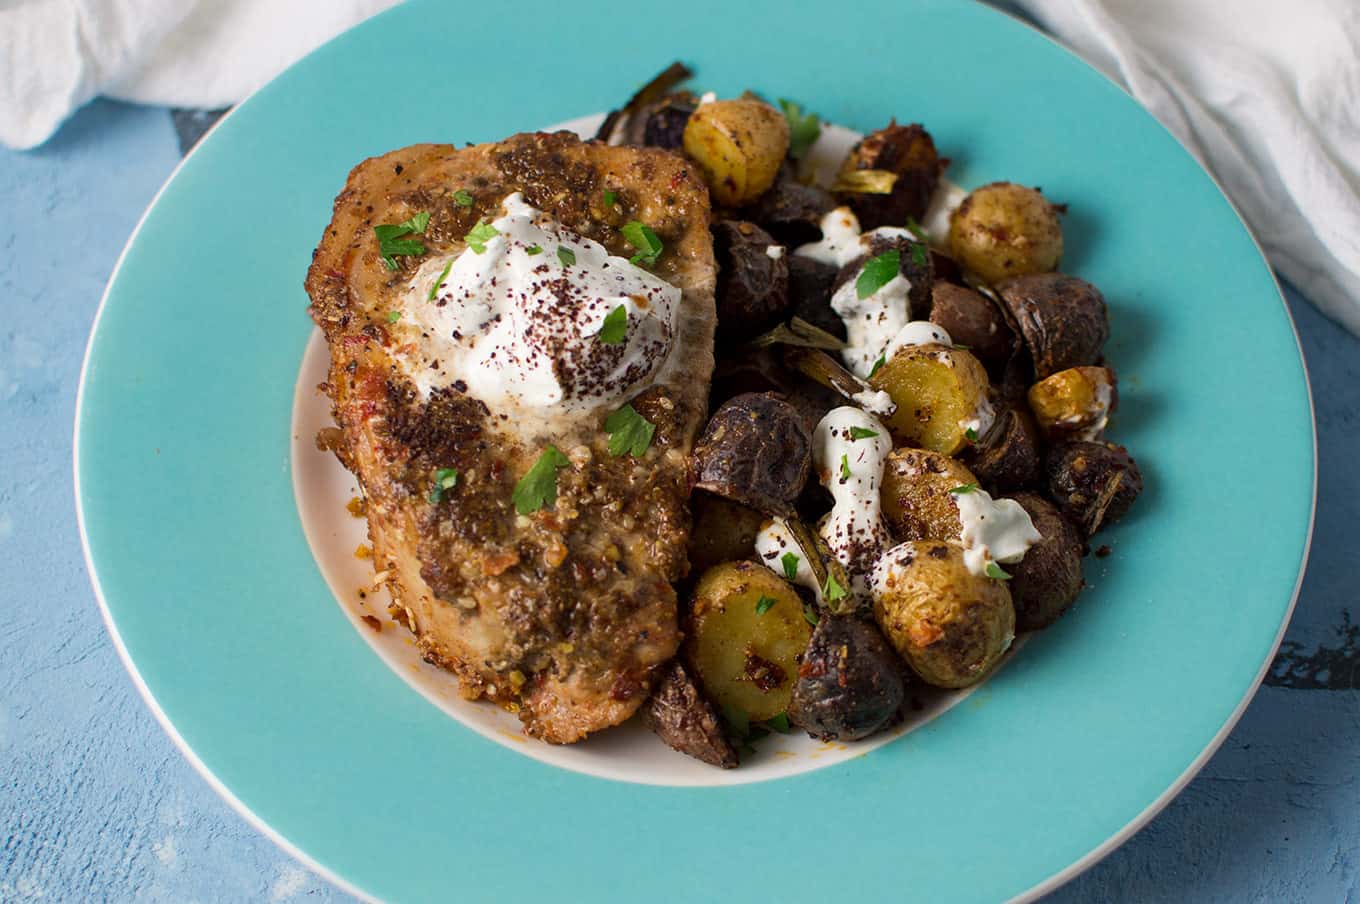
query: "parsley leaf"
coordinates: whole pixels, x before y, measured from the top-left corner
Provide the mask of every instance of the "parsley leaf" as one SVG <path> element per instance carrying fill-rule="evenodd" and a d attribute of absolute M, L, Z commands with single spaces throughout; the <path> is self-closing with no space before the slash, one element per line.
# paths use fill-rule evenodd
<path fill-rule="evenodd" d="M 757 615 L 763 615 L 776 604 L 777 600 L 774 598 L 762 595 L 758 600 L 755 607 L 755 611 Z"/>
<path fill-rule="evenodd" d="M 620 304 L 612 310 L 606 316 L 600 329 L 597 334 L 600 341 L 606 344 L 614 345 L 623 342 L 626 334 L 628 319 L 627 309 L 625 305 Z"/>
<path fill-rule="evenodd" d="M 766 720 L 764 724 L 770 728 L 782 734 L 790 733 L 791 729 L 790 721 L 786 712 L 781 712 Z"/>
<path fill-rule="evenodd" d="M 841 586 L 837 581 L 834 575 L 828 572 L 826 583 L 824 591 L 827 602 L 835 602 L 845 598 L 848 595 L 846 589 Z"/>
<path fill-rule="evenodd" d="M 843 453 L 840 463 L 840 471 L 842 481 L 847 481 L 852 477 L 848 462 L 848 455 Z"/>
<path fill-rule="evenodd" d="M 1009 580 L 1012 576 L 1001 568 L 995 561 L 987 561 L 985 568 L 986 576 L 998 580 Z"/>
<path fill-rule="evenodd" d="M 788 123 L 790 132 L 790 142 L 788 154 L 792 159 L 800 159 L 820 135 L 821 129 L 819 117 L 814 113 L 803 113 L 800 104 L 781 98 L 778 103 Z"/>
<path fill-rule="evenodd" d="M 638 252 L 630 258 L 630 262 L 634 264 L 644 263 L 648 265 L 654 265 L 664 249 L 662 243 L 653 229 L 638 221 L 631 221 L 622 227 L 620 231 L 623 236 Z"/>
<path fill-rule="evenodd" d="M 381 224 L 373 227 L 374 233 L 379 242 L 380 256 L 387 270 L 399 269 L 395 256 L 417 256 L 425 253 L 425 246 L 419 240 L 401 238 L 414 233 L 423 233 L 428 225 L 431 215 L 427 212 L 419 212 L 400 224 Z"/>
<path fill-rule="evenodd" d="M 886 355 L 880 355 L 875 361 L 868 376 L 871 378 L 883 367 L 886 362 Z"/>
<path fill-rule="evenodd" d="M 469 208 L 473 206 L 475 202 L 474 196 L 469 192 L 464 189 L 457 189 L 452 196 L 454 201 L 460 206 L 465 208 Z"/>
<path fill-rule="evenodd" d="M 859 427 L 850 427 L 850 436 L 852 441 L 856 441 L 862 439 L 876 437 L 880 435 L 878 432 L 869 428 Z"/>
<path fill-rule="evenodd" d="M 965 431 L 965 438 L 971 443 L 976 443 L 979 438 L 977 430 L 969 426 Z"/>
<path fill-rule="evenodd" d="M 389 311 L 387 318 L 387 323 L 396 323 L 401 317 L 401 311 Z"/>
<path fill-rule="evenodd" d="M 564 266 L 570 266 L 576 264 L 576 256 L 573 250 L 560 245 L 557 250 L 557 255 L 559 259 Z"/>
<path fill-rule="evenodd" d="M 555 503 L 557 492 L 556 471 L 569 465 L 569 460 L 553 445 L 549 444 L 531 468 L 517 483 L 511 496 L 518 514 L 526 515 Z"/>
<path fill-rule="evenodd" d="M 906 229 L 919 241 L 923 243 L 928 241 L 928 237 L 924 228 L 914 217 L 908 216 L 906 222 Z"/>
<path fill-rule="evenodd" d="M 645 454 L 651 443 L 656 427 L 645 419 L 628 403 L 606 418 L 605 429 L 609 435 L 608 450 L 610 455 L 616 457 L 629 454 L 639 458 Z"/>
<path fill-rule="evenodd" d="M 979 489 L 978 484 L 976 483 L 969 483 L 953 487 L 948 491 L 950 494 L 959 495 L 971 493 Z"/>
<path fill-rule="evenodd" d="M 799 556 L 791 552 L 785 552 L 780 559 L 785 577 L 790 581 L 795 581 L 798 573 L 798 567 L 800 560 Z"/>
<path fill-rule="evenodd" d="M 606 207 L 613 207 L 615 204 L 617 199 L 617 195 L 614 191 L 606 189 L 603 193 L 603 200 Z"/>
<path fill-rule="evenodd" d="M 458 470 L 454 468 L 443 468 L 436 471 L 434 485 L 428 497 L 429 502 L 433 504 L 439 503 L 443 497 L 443 492 L 456 486 L 459 474 Z"/>
<path fill-rule="evenodd" d="M 816 626 L 821 619 L 815 609 L 809 606 L 805 605 L 803 609 L 804 619 L 811 625 Z"/>
<path fill-rule="evenodd" d="M 434 301 L 440 288 L 447 277 L 455 260 L 450 259 L 438 276 L 432 285 L 427 296 L 427 301 Z"/>
<path fill-rule="evenodd" d="M 537 255 L 542 253 L 544 249 L 538 245 L 530 245 L 525 250 L 526 255 L 532 256 Z"/>
<path fill-rule="evenodd" d="M 918 243 L 913 243 L 910 248 L 911 259 L 916 266 L 926 266 L 928 262 L 928 253 L 924 244 Z"/>
<path fill-rule="evenodd" d="M 473 228 L 465 237 L 465 242 L 475 253 L 480 254 L 484 253 L 486 249 L 486 243 L 501 233 L 496 228 L 480 219 Z"/>
<path fill-rule="evenodd" d="M 866 263 L 856 282 L 856 294 L 859 299 L 864 299 L 873 295 L 899 274 L 901 263 L 900 251 L 894 248 L 872 258 Z"/>

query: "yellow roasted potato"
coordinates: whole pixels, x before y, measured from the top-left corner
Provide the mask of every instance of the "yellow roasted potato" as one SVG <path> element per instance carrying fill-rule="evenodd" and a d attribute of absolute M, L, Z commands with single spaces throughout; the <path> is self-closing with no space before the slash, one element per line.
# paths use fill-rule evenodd
<path fill-rule="evenodd" d="M 989 283 L 995 283 L 1009 277 L 1055 270 L 1063 253 L 1063 239 L 1058 207 L 1050 203 L 1038 190 L 1006 182 L 999 182 L 983 186 L 970 193 L 951 215 L 948 242 L 952 256 L 965 268 Z"/>
<path fill-rule="evenodd" d="M 707 697 L 721 708 L 734 707 L 754 721 L 769 719 L 787 710 L 798 674 L 798 657 L 806 650 L 812 629 L 804 615 L 802 601 L 792 586 L 762 565 L 748 561 L 726 563 L 707 570 L 696 586 L 686 631 L 685 656 Z"/>
<path fill-rule="evenodd" d="M 874 614 L 885 635 L 921 679 L 937 687 L 960 688 L 974 684 L 987 675 L 1010 646 L 1014 638 L 1015 614 L 1010 593 L 1004 582 L 972 573 L 965 564 L 962 547 L 955 543 L 934 541 L 909 541 L 887 552 L 874 572 Z"/>
<path fill-rule="evenodd" d="M 897 442 L 953 456 L 969 442 L 967 432 L 976 420 L 990 405 L 988 376 L 982 365 L 969 351 L 936 344 L 902 347 L 868 380 L 873 389 L 887 392 L 897 406 L 896 412 L 885 421 Z"/>
<path fill-rule="evenodd" d="M 724 206 L 740 206 L 754 201 L 772 186 L 788 150 L 790 134 L 788 124 L 783 114 L 769 105 L 751 98 L 715 101 L 699 106 L 690 117 L 683 133 L 684 152 L 700 166 L 715 201 Z"/>
<path fill-rule="evenodd" d="M 899 448 L 893 451 L 885 461 L 881 494 L 883 515 L 895 540 L 959 540 L 961 531 L 960 515 L 951 490 L 966 485 L 977 485 L 978 478 L 959 461 L 924 449 Z"/>
<path fill-rule="evenodd" d="M 1041 430 L 1052 440 L 1067 438 L 1100 439 L 1110 413 L 1117 407 L 1117 384 L 1114 372 L 1105 367 L 1083 366 L 1059 371 L 1033 385 L 1028 392 L 1029 405 Z"/>

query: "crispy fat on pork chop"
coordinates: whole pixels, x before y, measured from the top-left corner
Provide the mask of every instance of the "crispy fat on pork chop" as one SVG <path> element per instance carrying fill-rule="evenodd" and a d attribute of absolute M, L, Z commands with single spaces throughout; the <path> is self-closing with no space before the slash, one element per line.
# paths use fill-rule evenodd
<path fill-rule="evenodd" d="M 646 698 L 659 666 L 675 655 L 679 640 L 674 582 L 687 570 L 689 451 L 705 412 L 713 355 L 715 273 L 706 188 L 686 160 L 668 152 L 582 142 L 569 133 L 536 133 L 479 146 L 417 145 L 367 160 L 352 171 L 306 276 L 311 315 L 326 336 L 332 360 L 326 390 L 339 428 L 319 438 L 357 477 L 364 491 L 376 567 L 428 660 L 456 673 L 464 697 L 490 700 L 520 714 L 527 734 L 565 744 L 627 719 Z"/>

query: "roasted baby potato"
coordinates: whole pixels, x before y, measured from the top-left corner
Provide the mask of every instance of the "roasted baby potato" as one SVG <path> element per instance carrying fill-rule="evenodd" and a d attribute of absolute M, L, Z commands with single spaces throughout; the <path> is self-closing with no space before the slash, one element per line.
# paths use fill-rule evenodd
<path fill-rule="evenodd" d="M 1028 392 L 1028 400 L 1038 426 L 1050 440 L 1055 441 L 1065 438 L 1099 439 L 1106 425 L 1109 415 L 1118 405 L 1117 382 L 1113 371 L 1105 367 L 1083 366 L 1057 372 L 1034 384 Z"/>
<path fill-rule="evenodd" d="M 1124 447 L 1108 442 L 1071 441 L 1056 445 L 1049 450 L 1046 461 L 1049 496 L 1061 511 L 1076 523 L 1088 538 L 1093 535 L 1105 524 L 1116 521 L 1125 514 L 1143 487 L 1142 472 Z"/>
<path fill-rule="evenodd" d="M 725 219 L 712 226 L 715 257 L 718 264 L 717 304 L 718 322 L 717 330 L 720 341 L 729 342 L 747 339 L 765 330 L 782 318 L 789 303 L 789 276 L 786 254 L 771 256 L 767 250 L 776 243 L 770 235 L 754 223 Z"/>
<path fill-rule="evenodd" d="M 956 345 L 966 346 L 991 373 L 997 373 L 1011 354 L 1015 339 L 1002 313 L 994 301 L 971 289 L 948 282 L 934 282 L 929 320 L 944 328 Z"/>
<path fill-rule="evenodd" d="M 730 399 L 712 415 L 693 451 L 694 469 L 697 476 L 695 486 L 769 515 L 787 516 L 793 514 L 793 504 L 802 491 L 811 470 L 811 441 L 800 413 L 786 402 L 772 394 L 748 393 Z"/>
<path fill-rule="evenodd" d="M 1009 647 L 1014 638 L 1015 614 L 1010 594 L 1004 582 L 973 574 L 965 564 L 962 547 L 955 543 L 932 541 L 907 541 L 885 554 L 874 574 L 874 614 L 885 635 L 921 679 L 938 687 L 959 688 L 974 684 L 987 675 Z"/>
<path fill-rule="evenodd" d="M 1012 576 L 1008 584 L 1016 614 L 1017 630 L 1027 631 L 1044 628 L 1056 621 L 1075 601 L 1083 587 L 1082 564 L 1082 540 L 1073 525 L 1047 500 L 1036 493 L 1022 492 L 1010 497 L 1024 508 L 1043 539 L 1028 549 L 1020 562 L 1007 565 L 1006 569 Z"/>
<path fill-rule="evenodd" d="M 644 720 L 648 727 L 672 748 L 714 766 L 731 769 L 738 765 L 738 757 L 712 704 L 704 697 L 679 660 L 673 660 L 665 669 L 661 678 L 643 709 Z"/>
<path fill-rule="evenodd" d="M 898 442 L 951 456 L 968 444 L 967 432 L 988 404 L 989 383 L 985 369 L 970 352 L 941 345 L 904 346 L 868 380 L 872 388 L 889 393 L 898 409 L 886 422 Z"/>
<path fill-rule="evenodd" d="M 805 185 L 797 179 L 794 165 L 786 160 L 781 166 L 773 185 L 751 206 L 742 211 L 743 218 L 758 223 L 790 250 L 800 245 L 817 240 L 821 236 L 820 225 L 822 217 L 836 206 L 835 200 L 829 192 L 815 185 Z"/>
<path fill-rule="evenodd" d="M 1032 357 L 1035 379 L 1041 380 L 1059 371 L 1074 367 L 1098 364 L 1104 344 L 1109 336 L 1108 313 L 1104 298 L 1096 287 L 1078 278 L 1056 273 L 1044 273 L 1010 279 L 997 285 L 997 293 L 1012 315 Z"/>
<path fill-rule="evenodd" d="M 999 182 L 983 186 L 971 192 L 950 216 L 949 245 L 952 255 L 965 269 L 974 273 L 988 283 L 995 283 L 1009 277 L 1055 270 L 1062 255 L 1063 239 L 1058 207 L 1050 203 L 1038 190 L 1007 182 Z"/>
<path fill-rule="evenodd" d="M 687 662 L 709 700 L 721 708 L 732 707 L 745 713 L 753 722 L 768 719 L 788 710 L 800 656 L 807 647 L 812 629 L 804 615 L 802 601 L 792 586 L 764 566 L 749 560 L 717 566 L 704 574 L 696 586 L 686 629 L 685 653 Z"/>
<path fill-rule="evenodd" d="M 715 201 L 722 206 L 733 207 L 751 203 L 771 187 L 787 152 L 789 141 L 789 127 L 783 114 L 767 104 L 751 98 L 715 101 L 699 106 L 689 117 L 683 136 L 684 152 L 700 166 Z"/>
<path fill-rule="evenodd" d="M 910 219 L 923 219 L 944 167 L 929 133 L 919 124 L 901 126 L 892 121 L 890 125 L 869 134 L 853 147 L 845 159 L 836 178 L 837 198 L 851 207 L 866 231 L 882 226 L 902 226 Z M 853 190 L 857 187 L 877 189 L 873 191 Z M 881 178 L 865 180 L 866 173 Z"/>
<path fill-rule="evenodd" d="M 979 483 L 977 477 L 957 459 L 923 449 L 899 448 L 890 453 L 884 464 L 881 495 L 883 515 L 894 538 L 898 540 L 959 540 L 961 527 L 959 511 L 950 490 L 962 486 Z"/>
<path fill-rule="evenodd" d="M 742 559 L 750 555 L 760 528 L 767 516 L 745 506 L 701 490 L 696 490 L 691 497 L 693 520 L 688 543 L 688 551 L 691 573 L 700 574 L 719 564 Z"/>
<path fill-rule="evenodd" d="M 890 721 L 898 711 L 906 694 L 900 660 L 876 626 L 856 616 L 844 615 L 826 615 L 821 618 L 802 657 L 788 712 L 790 721 L 822 740 L 856 740 L 871 735 Z"/>
<path fill-rule="evenodd" d="M 842 340 L 847 338 L 846 324 L 831 307 L 830 302 L 838 276 L 837 268 L 803 256 L 789 254 L 786 258 L 789 275 L 790 313 Z"/>
<path fill-rule="evenodd" d="M 992 429 L 962 453 L 962 458 L 988 492 L 995 496 L 1039 486 L 1041 482 L 1042 456 L 1039 431 L 1030 413 L 1024 408 L 1008 407 L 998 413 Z"/>

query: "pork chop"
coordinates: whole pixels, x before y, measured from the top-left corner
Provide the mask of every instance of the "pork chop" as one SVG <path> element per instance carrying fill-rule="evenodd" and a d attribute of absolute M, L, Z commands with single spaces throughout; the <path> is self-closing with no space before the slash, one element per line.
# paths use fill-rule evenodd
<path fill-rule="evenodd" d="M 489 700 L 519 715 L 527 734 L 555 743 L 570 743 L 625 720 L 645 701 L 660 666 L 674 655 L 680 640 L 674 584 L 687 570 L 689 451 L 705 413 L 713 357 L 715 267 L 709 230 L 709 199 L 701 178 L 682 157 L 661 150 L 606 146 L 562 132 L 525 134 L 480 146 L 416 145 L 367 160 L 352 170 L 306 276 L 311 315 L 328 342 L 332 364 L 325 384 L 338 428 L 321 439 L 357 477 L 365 496 L 377 581 L 386 584 L 426 659 L 455 673 L 463 697 Z M 409 326 L 394 315 L 421 268 L 460 253 L 473 226 L 505 212 L 504 200 L 514 192 L 564 226 L 626 258 L 636 250 L 619 232 L 631 220 L 650 225 L 665 247 L 649 270 L 681 291 L 671 346 L 645 391 L 626 401 L 657 429 L 643 455 L 610 455 L 604 423 L 619 404 L 524 417 L 477 398 L 456 379 L 450 388 L 422 389 L 399 364 Z M 570 461 L 556 472 L 556 502 L 526 515 L 518 513 L 511 494 L 550 442 Z M 384 257 L 374 226 L 404 223 L 428 212 L 428 224 L 416 235 L 421 252 Z M 441 478 L 456 469 L 454 485 Z"/>

